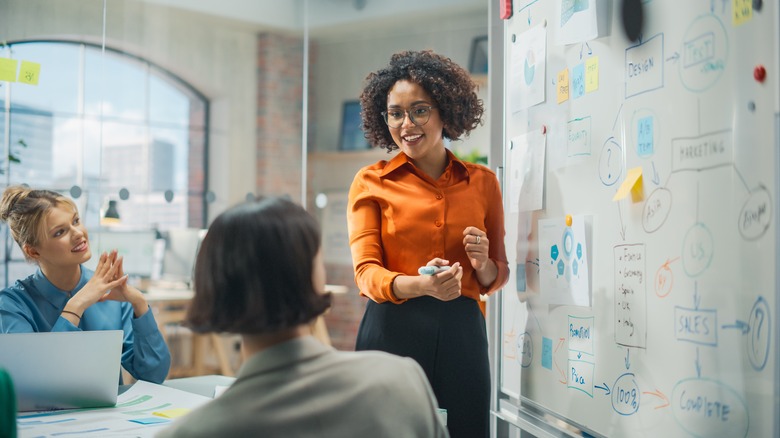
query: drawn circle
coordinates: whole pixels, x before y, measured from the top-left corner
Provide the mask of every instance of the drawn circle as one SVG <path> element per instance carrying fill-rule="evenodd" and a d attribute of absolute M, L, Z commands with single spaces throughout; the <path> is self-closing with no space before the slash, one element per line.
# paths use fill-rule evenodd
<path fill-rule="evenodd" d="M 633 373 L 625 373 L 617 378 L 611 391 L 612 397 L 612 406 L 614 411 L 621 415 L 626 416 L 632 415 L 638 411 L 640 404 L 640 398 L 641 394 Z"/>
<path fill-rule="evenodd" d="M 691 436 L 700 437 L 747 437 L 750 421 L 750 415 L 745 402 L 736 390 L 719 381 L 706 378 L 687 378 L 677 382 L 669 399 L 673 416 L 682 429 Z M 724 418 L 716 408 L 728 406 L 728 422 Z M 703 415 L 709 407 L 711 415 Z M 705 399 L 709 404 L 704 404 Z"/>
<path fill-rule="evenodd" d="M 772 332 L 770 310 L 766 301 L 763 297 L 759 297 L 753 307 L 750 314 L 749 325 L 750 329 L 749 333 L 748 354 L 751 364 L 755 370 L 759 371 L 763 370 L 766 365 L 768 359 Z"/>
<path fill-rule="evenodd" d="M 569 259 L 571 258 L 574 247 L 574 237 L 571 228 L 566 227 L 564 231 L 562 239 L 562 243 L 563 253 L 566 258 Z"/>
<path fill-rule="evenodd" d="M 652 233 L 658 230 L 665 222 L 671 212 L 672 200 L 672 193 L 667 189 L 660 187 L 653 191 L 648 198 L 643 207 L 642 220 L 643 229 L 648 233 Z"/>
<path fill-rule="evenodd" d="M 769 228 L 772 217 L 772 204 L 770 195 L 767 189 L 763 186 L 758 189 L 753 191 L 741 209 L 738 220 L 738 226 L 740 233 L 744 239 L 750 241 L 755 240 L 763 236 Z"/>
<path fill-rule="evenodd" d="M 674 281 L 674 277 L 673 272 L 669 268 L 667 264 L 661 266 L 658 270 L 656 274 L 655 281 L 655 291 L 657 296 L 661 298 L 668 296 L 672 289 Z"/>
<path fill-rule="evenodd" d="M 119 196 L 121 200 L 128 200 L 130 196 L 130 193 L 128 189 L 126 188 L 122 188 L 119 192 Z"/>
<path fill-rule="evenodd" d="M 681 47 L 680 57 L 678 61 L 678 68 L 682 83 L 690 91 L 699 92 L 707 90 L 714 86 L 724 72 L 728 58 L 728 39 L 726 30 L 723 24 L 716 15 L 709 14 L 700 16 L 693 21 L 686 31 Z"/>
<path fill-rule="evenodd" d="M 599 161 L 599 176 L 603 184 L 607 186 L 615 185 L 622 173 L 622 149 L 612 136 L 603 145 Z"/>
<path fill-rule="evenodd" d="M 682 261 L 686 274 L 691 277 L 696 277 L 703 273 L 709 267 L 712 260 L 714 249 L 714 241 L 710 230 L 702 223 L 695 223 L 687 232 L 683 241 L 682 256 Z"/>
<path fill-rule="evenodd" d="M 518 355 L 522 367 L 525 368 L 529 367 L 531 365 L 533 357 L 533 344 L 531 336 L 528 332 L 525 332 L 517 338 L 517 351 L 521 353 Z"/>

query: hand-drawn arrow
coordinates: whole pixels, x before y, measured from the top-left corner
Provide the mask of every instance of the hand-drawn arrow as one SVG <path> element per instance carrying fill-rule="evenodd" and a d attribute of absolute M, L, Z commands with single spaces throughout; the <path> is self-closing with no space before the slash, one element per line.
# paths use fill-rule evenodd
<path fill-rule="evenodd" d="M 557 370 L 558 370 L 562 377 L 561 376 L 561 380 L 559 380 L 560 383 L 565 385 L 567 382 L 565 373 L 562 371 L 556 361 L 555 365 Z"/>
<path fill-rule="evenodd" d="M 696 351 L 696 356 L 695 365 L 697 373 L 697 377 L 701 377 L 701 367 L 699 357 L 699 349 L 697 346 Z"/>
<path fill-rule="evenodd" d="M 694 305 L 696 310 L 698 310 L 701 301 L 701 297 L 698 291 L 698 285 L 696 281 L 694 283 Z"/>
<path fill-rule="evenodd" d="M 608 395 L 612 392 L 606 383 L 603 383 L 603 386 L 599 385 L 596 385 L 595 387 L 596 389 L 600 389 L 605 391 L 605 395 Z"/>
<path fill-rule="evenodd" d="M 627 348 L 626 351 L 625 365 L 627 370 L 630 368 L 630 349 Z"/>
<path fill-rule="evenodd" d="M 579 359 L 581 359 L 582 355 L 582 353 L 580 352 L 578 352 L 577 357 Z"/>
<path fill-rule="evenodd" d="M 528 23 L 530 26 L 531 22 L 531 11 L 529 7 L 528 9 Z"/>
<path fill-rule="evenodd" d="M 727 325 L 726 324 L 722 325 L 723 330 L 724 329 L 736 329 L 741 330 L 742 334 L 746 334 L 749 332 L 750 328 L 749 324 L 745 322 L 740 320 L 735 320 L 737 321 L 733 324 Z"/>
<path fill-rule="evenodd" d="M 559 342 L 554 351 L 555 352 L 557 352 L 560 347 L 562 346 L 565 341 L 565 338 L 561 337 L 560 339 L 559 337 Z"/>
<path fill-rule="evenodd" d="M 674 63 L 675 63 L 679 60 L 680 56 L 680 54 L 679 53 L 675 51 L 673 55 L 667 58 L 666 57 L 666 61 L 670 61 Z"/>
<path fill-rule="evenodd" d="M 657 388 L 655 392 L 643 392 L 643 394 L 650 395 L 657 397 L 662 400 L 663 404 L 660 405 L 655 407 L 654 409 L 658 409 L 662 408 L 667 407 L 671 404 L 670 403 L 667 397 L 659 390 Z"/>
<path fill-rule="evenodd" d="M 657 185 L 660 185 L 660 178 L 655 166 L 654 161 L 651 161 L 652 165 L 653 173 L 652 182 Z"/>
<path fill-rule="evenodd" d="M 620 234 L 623 241 L 627 240 L 626 239 L 625 236 L 626 230 L 626 226 L 623 224 L 622 213 L 620 206 L 620 202 L 616 202 L 619 214 L 620 224 Z"/>
<path fill-rule="evenodd" d="M 583 50 L 587 45 L 588 51 L 588 55 L 592 55 L 592 50 L 587 42 L 586 42 L 581 45 L 580 56 L 579 55 L 580 60 L 582 59 L 583 55 Z"/>

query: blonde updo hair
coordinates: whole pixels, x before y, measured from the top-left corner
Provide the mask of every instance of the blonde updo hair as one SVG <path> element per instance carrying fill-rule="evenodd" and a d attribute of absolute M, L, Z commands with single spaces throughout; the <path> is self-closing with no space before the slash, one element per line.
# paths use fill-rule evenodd
<path fill-rule="evenodd" d="M 46 218 L 50 210 L 63 204 L 70 206 L 76 213 L 77 207 L 72 200 L 56 192 L 48 190 L 35 190 L 25 186 L 9 186 L 5 190 L 0 201 L 0 220 L 6 222 L 14 239 L 24 251 L 25 244 L 35 248 L 41 241 Z"/>

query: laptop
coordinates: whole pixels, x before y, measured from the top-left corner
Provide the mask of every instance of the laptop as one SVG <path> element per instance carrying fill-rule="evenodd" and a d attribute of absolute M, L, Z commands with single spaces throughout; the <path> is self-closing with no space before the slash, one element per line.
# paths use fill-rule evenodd
<path fill-rule="evenodd" d="M 17 408 L 18 412 L 29 411 L 115 406 L 118 394 L 123 333 L 120 329 L 103 331 L 53 332 L 0 334 L 0 366 L 10 374 L 17 398 Z"/>

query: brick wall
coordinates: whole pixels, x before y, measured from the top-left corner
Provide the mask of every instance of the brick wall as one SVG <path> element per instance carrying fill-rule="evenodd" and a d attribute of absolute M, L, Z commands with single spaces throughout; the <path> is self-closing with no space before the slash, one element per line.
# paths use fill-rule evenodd
<path fill-rule="evenodd" d="M 301 166 L 302 100 L 303 44 L 301 39 L 291 36 L 269 33 L 258 35 L 257 98 L 257 143 L 256 147 L 257 167 L 256 194 L 281 195 L 286 194 L 300 203 L 301 181 Z M 353 280 L 352 266 L 336 265 L 326 265 L 328 283 L 348 285 L 350 292 L 334 295 L 332 308 L 324 315 L 332 345 L 339 350 L 354 350 L 356 334 L 365 308 L 366 299 L 359 296 Z M 313 117 L 314 95 L 311 85 L 315 82 L 309 80 L 308 148 L 313 152 L 316 148 L 312 141 L 315 137 L 316 122 Z M 312 65 L 316 62 L 316 47 L 309 47 L 309 72 L 313 71 Z M 311 200 L 312 193 L 306 195 Z"/>

